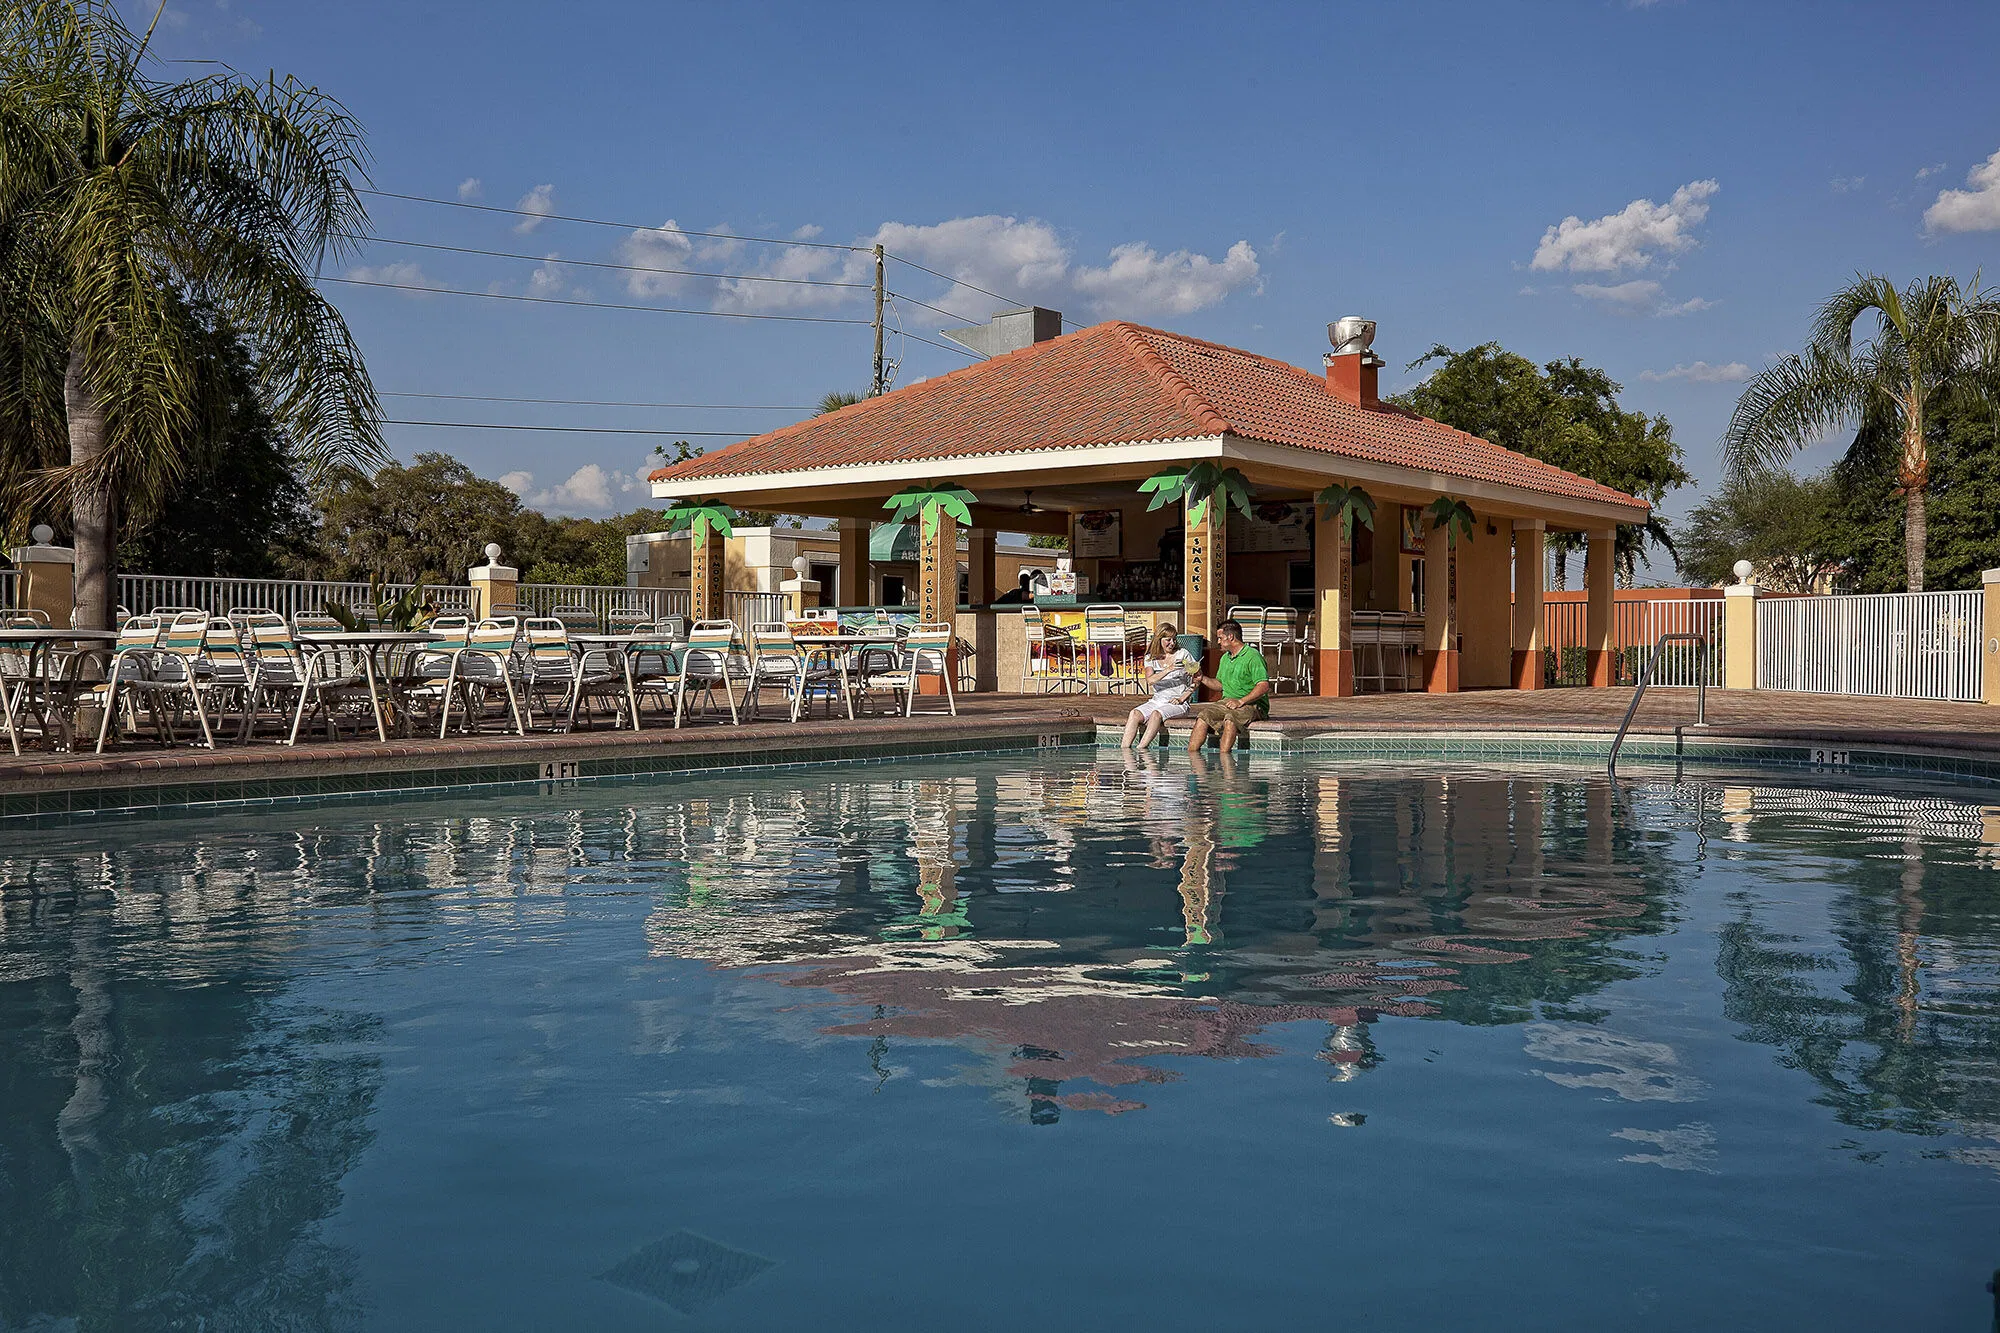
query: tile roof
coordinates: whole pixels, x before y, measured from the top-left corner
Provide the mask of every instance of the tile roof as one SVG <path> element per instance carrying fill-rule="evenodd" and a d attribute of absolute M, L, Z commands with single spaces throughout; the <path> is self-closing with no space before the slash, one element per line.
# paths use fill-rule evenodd
<path fill-rule="evenodd" d="M 1519 487 L 1567 498 L 1643 506 L 1629 495 L 1452 428 L 1396 409 L 1365 409 L 1333 397 L 1322 375 L 1235 348 L 1124 322 L 1107 322 L 974 365 L 657 470 L 651 479 L 681 481 L 922 460 L 952 460 L 1028 451 L 1233 435 L 1358 460 Z"/>

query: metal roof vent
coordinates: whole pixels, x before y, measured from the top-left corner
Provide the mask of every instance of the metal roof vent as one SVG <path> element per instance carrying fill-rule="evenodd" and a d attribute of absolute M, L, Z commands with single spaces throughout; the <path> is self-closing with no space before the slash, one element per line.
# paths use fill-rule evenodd
<path fill-rule="evenodd" d="M 1328 335 L 1335 355 L 1369 352 L 1377 329 L 1376 322 L 1357 316 L 1347 316 L 1328 325 Z"/>

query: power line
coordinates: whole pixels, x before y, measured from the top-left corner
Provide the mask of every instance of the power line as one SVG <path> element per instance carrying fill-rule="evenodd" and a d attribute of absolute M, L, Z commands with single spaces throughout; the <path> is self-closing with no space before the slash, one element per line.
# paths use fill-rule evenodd
<path fill-rule="evenodd" d="M 552 221 L 569 222 L 628 230 L 650 231 L 685 236 L 843 251 L 867 251 L 872 247 L 802 240 L 739 235 L 734 233 L 695 231 L 682 228 L 612 221 L 578 216 L 539 212 L 367 188 L 362 188 L 359 193 L 414 202 Z"/>
<path fill-rule="evenodd" d="M 868 319 L 720 311 L 605 302 L 475 291 L 460 289 L 327 276 L 318 280 L 324 282 L 434 294 L 442 294 L 517 302 L 682 315 L 705 316 L 734 319 L 852 325 L 869 325 Z"/>
<path fill-rule="evenodd" d="M 378 397 L 396 397 L 456 401 L 497 402 L 503 403 L 662 409 L 772 411 L 816 411 L 812 405 L 771 405 L 683 403 L 566 399 L 385 391 L 378 391 Z"/>
<path fill-rule="evenodd" d="M 964 320 L 968 323 L 976 324 L 981 322 L 921 300 L 906 293 L 898 293 L 891 291 L 889 295 L 951 318 Z"/>
<path fill-rule="evenodd" d="M 887 257 L 931 275 L 971 290 L 1017 306 L 1027 306 L 1033 304 L 980 287 L 961 278 L 939 272 L 902 256 L 890 252 Z M 933 306 L 928 307 L 941 313 L 949 314 L 954 318 L 966 318 Z M 1083 327 L 1064 317 L 1062 322 L 1073 327 Z"/>
<path fill-rule="evenodd" d="M 382 237 L 350 236 L 351 240 L 367 243 L 401 246 L 435 251 L 629 272 L 698 277 L 723 280 L 765 282 L 798 285 L 866 289 L 871 283 L 698 271 L 582 260 L 448 245 Z"/>
<path fill-rule="evenodd" d="M 691 436 L 718 437 L 737 439 L 749 438 L 741 431 L 699 431 L 644 428 L 592 427 L 499 423 L 484 423 L 383 418 L 379 424 L 389 425 L 445 428 L 601 434 L 686 437 Z"/>

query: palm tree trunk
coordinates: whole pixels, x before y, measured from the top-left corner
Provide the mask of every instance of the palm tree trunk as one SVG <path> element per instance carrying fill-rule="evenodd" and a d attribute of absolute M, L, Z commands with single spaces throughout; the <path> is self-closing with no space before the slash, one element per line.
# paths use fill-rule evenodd
<path fill-rule="evenodd" d="M 73 622 L 77 628 L 115 629 L 115 523 L 114 498 L 109 486 L 99 483 L 75 491 L 72 502 L 73 537 L 76 554 Z M 84 372 L 84 351 L 79 343 L 72 346 L 65 377 L 64 391 L 71 466 L 80 467 L 98 460 L 106 446 L 107 427 L 103 408 Z"/>
<path fill-rule="evenodd" d="M 1912 487 L 1906 491 L 1906 563 L 1907 591 L 1920 592 L 1924 590 L 1924 572 L 1927 531 L 1926 498 L 1923 489 Z"/>

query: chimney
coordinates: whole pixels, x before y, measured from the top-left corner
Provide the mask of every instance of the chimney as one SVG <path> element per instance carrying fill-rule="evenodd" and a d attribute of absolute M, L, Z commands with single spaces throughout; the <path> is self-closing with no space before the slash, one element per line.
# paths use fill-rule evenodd
<path fill-rule="evenodd" d="M 1376 327 L 1376 322 L 1350 315 L 1328 325 L 1328 335 L 1334 350 L 1325 356 L 1326 376 L 1329 392 L 1338 399 L 1353 405 L 1371 409 L 1379 407 L 1378 370 L 1385 362 L 1370 350 Z"/>
<path fill-rule="evenodd" d="M 987 324 L 941 330 L 942 335 L 988 359 L 1061 336 L 1062 318 L 1060 312 L 1040 307 L 1028 307 L 997 312 Z"/>

